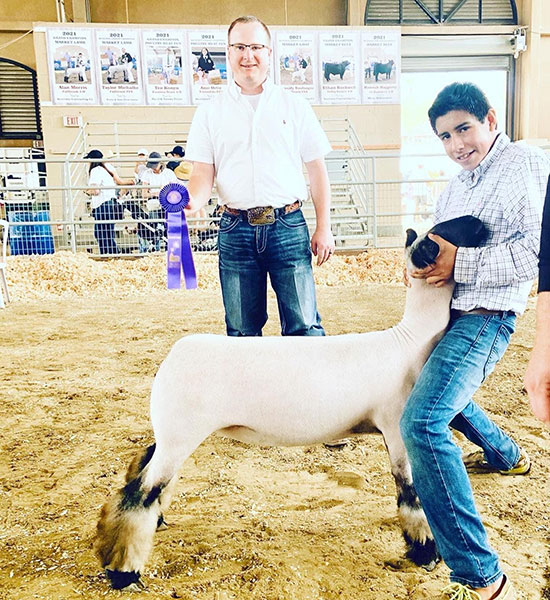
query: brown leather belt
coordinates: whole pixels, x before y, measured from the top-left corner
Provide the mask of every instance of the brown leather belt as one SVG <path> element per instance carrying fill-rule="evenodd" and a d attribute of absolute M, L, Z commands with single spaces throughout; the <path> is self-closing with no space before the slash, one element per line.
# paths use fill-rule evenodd
<path fill-rule="evenodd" d="M 264 225 L 274 223 L 277 216 L 290 213 L 298 210 L 303 203 L 299 200 L 285 206 L 279 208 L 275 208 L 270 206 L 264 207 L 256 207 L 246 210 L 236 209 L 225 206 L 223 208 L 224 212 L 237 216 L 244 220 L 247 220 L 250 225 Z"/>
<path fill-rule="evenodd" d="M 511 316 L 516 316 L 516 313 L 513 311 L 499 310 L 491 310 L 483 308 L 478 308 L 467 311 L 455 309 L 451 309 L 451 318 L 455 319 L 463 316 L 472 315 L 497 316 L 502 319 Z"/>

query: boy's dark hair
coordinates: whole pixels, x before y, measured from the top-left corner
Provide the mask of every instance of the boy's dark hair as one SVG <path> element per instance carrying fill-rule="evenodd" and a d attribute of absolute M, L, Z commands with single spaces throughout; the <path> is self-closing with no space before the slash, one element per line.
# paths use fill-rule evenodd
<path fill-rule="evenodd" d="M 483 123 L 491 107 L 490 103 L 482 90 L 472 83 L 462 83 L 456 82 L 447 86 L 439 93 L 428 112 L 430 123 L 434 132 L 437 134 L 435 123 L 438 118 L 452 111 L 465 111 L 476 117 L 482 123 Z"/>

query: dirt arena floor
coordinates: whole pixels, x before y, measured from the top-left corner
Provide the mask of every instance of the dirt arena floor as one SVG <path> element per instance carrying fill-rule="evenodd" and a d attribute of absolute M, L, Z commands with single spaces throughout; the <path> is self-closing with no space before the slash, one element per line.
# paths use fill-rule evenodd
<path fill-rule="evenodd" d="M 116 599 L 128 594 L 111 591 L 91 549 L 99 510 L 107 495 L 121 486 L 128 463 L 140 447 L 152 442 L 148 413 L 148 396 L 154 374 L 173 342 L 183 335 L 198 332 L 225 332 L 214 257 L 198 257 L 200 285 L 198 291 L 165 291 L 163 257 L 99 262 L 85 256 L 59 253 L 51 257 L 10 257 L 8 267 L 13 303 L 0 312 L 2 328 L 1 377 L 0 544 L 0 599 Z M 166 515 L 170 528 L 156 535 L 155 546 L 144 574 L 145 597 L 208 600 L 433 600 L 448 579 L 448 569 L 441 564 L 431 573 L 407 564 L 400 571 L 391 566 L 405 550 L 396 516 L 395 490 L 381 436 L 358 438 L 339 450 L 322 446 L 289 448 L 253 447 L 213 436 L 204 442 L 183 467 L 172 506 Z M 480 404 L 529 451 L 534 464 L 528 477 L 471 476 L 477 500 L 491 540 L 523 600 L 550 598 L 549 550 L 550 528 L 550 434 L 530 413 L 522 384 L 534 330 L 534 297 L 504 359 L 476 397 Z M 316 269 L 320 310 L 327 331 L 330 335 L 387 328 L 399 320 L 404 306 L 400 253 L 375 251 L 352 257 L 335 256 L 329 265 Z M 278 334 L 275 303 L 271 297 L 268 334 Z M 182 368 L 194 368 L 192 356 Z"/>

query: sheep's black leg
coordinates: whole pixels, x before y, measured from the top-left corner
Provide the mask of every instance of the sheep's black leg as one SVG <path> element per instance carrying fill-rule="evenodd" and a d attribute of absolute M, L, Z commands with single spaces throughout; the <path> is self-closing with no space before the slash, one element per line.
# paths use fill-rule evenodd
<path fill-rule="evenodd" d="M 397 500 L 399 516 L 407 549 L 406 558 L 430 571 L 436 566 L 440 559 L 438 550 L 426 520 L 423 510 L 412 481 L 403 480 L 400 474 L 394 474 L 397 490 Z"/>
<path fill-rule="evenodd" d="M 399 519 L 407 548 L 406 557 L 416 564 L 429 570 L 433 569 L 440 559 L 439 553 L 425 515 L 413 484 L 410 465 L 397 423 L 390 426 L 383 431 L 384 439 L 390 458 L 392 474 L 396 483 L 398 512 Z"/>

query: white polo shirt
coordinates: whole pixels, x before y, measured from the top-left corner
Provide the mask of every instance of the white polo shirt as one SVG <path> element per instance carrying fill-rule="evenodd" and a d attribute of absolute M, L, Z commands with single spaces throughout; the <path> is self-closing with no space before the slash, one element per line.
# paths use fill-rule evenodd
<path fill-rule="evenodd" d="M 197 108 L 190 130 L 186 150 L 186 159 L 215 165 L 217 188 L 221 204 L 238 209 L 246 209 L 258 206 L 272 206 L 276 208 L 307 198 L 307 189 L 302 170 L 302 163 L 321 158 L 331 151 L 331 146 L 312 108 L 306 100 L 266 80 L 256 110 L 233 81 L 224 92 Z"/>

